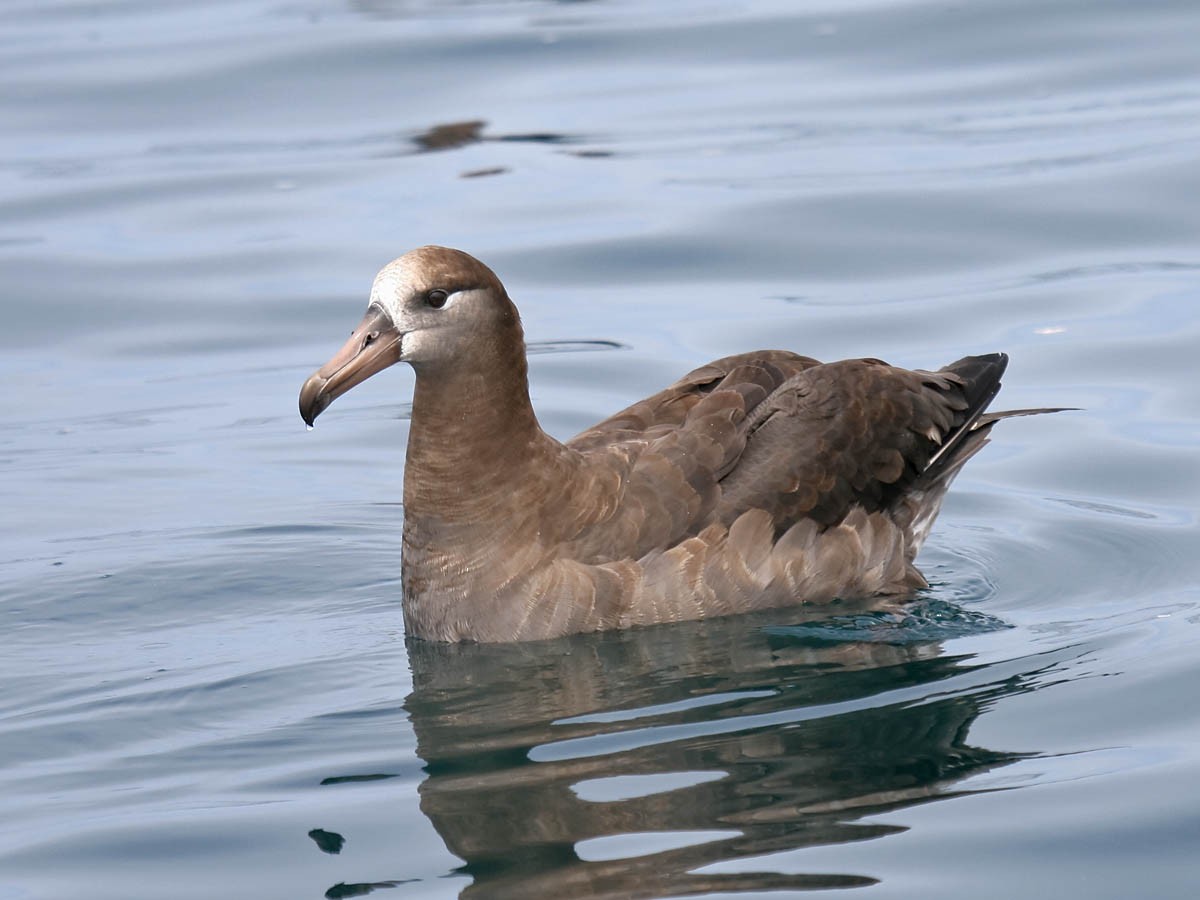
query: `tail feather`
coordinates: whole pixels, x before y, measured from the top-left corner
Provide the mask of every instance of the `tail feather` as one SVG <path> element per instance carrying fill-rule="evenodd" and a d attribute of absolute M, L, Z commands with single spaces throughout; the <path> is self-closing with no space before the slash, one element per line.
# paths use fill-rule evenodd
<path fill-rule="evenodd" d="M 945 438 L 942 445 L 930 460 L 921 476 L 921 481 L 928 486 L 943 480 L 947 486 L 965 462 L 985 445 L 992 425 L 1003 419 L 1068 411 L 1076 408 L 1033 408 L 988 412 L 987 408 L 1001 388 L 1001 377 L 1008 363 L 1007 354 L 994 353 L 985 355 L 966 357 L 948 365 L 939 371 L 956 375 L 962 382 L 968 405 L 963 422 Z"/>
<path fill-rule="evenodd" d="M 907 498 L 911 519 L 911 552 L 914 556 L 927 536 L 938 513 L 950 484 L 967 462 L 989 442 L 991 429 L 996 422 L 1006 418 L 1065 411 L 1073 408 L 1037 408 L 987 412 L 987 408 L 1000 390 L 1000 380 L 1008 361 L 1006 354 L 997 353 L 982 356 L 968 357 L 944 367 L 941 371 L 953 374 L 960 380 L 968 404 L 958 427 L 947 436 L 918 478 Z"/>
<path fill-rule="evenodd" d="M 944 367 L 938 371 L 956 376 L 962 384 L 967 404 L 963 420 L 956 429 L 945 437 L 939 449 L 930 459 L 920 479 L 927 486 L 944 479 L 947 486 L 949 481 L 967 459 L 981 448 L 989 426 L 980 422 L 987 408 L 1001 388 L 1001 377 L 1008 363 L 1008 357 L 1003 352 L 979 356 L 966 357 Z M 978 434 L 980 441 L 968 440 Z"/>
<path fill-rule="evenodd" d="M 1067 411 L 1077 411 L 1081 408 L 1071 407 L 1060 407 L 1056 408 L 1031 408 L 989 412 L 979 418 L 976 427 L 980 427 L 992 424 L 1002 419 L 1044 414 L 1049 414 Z"/>

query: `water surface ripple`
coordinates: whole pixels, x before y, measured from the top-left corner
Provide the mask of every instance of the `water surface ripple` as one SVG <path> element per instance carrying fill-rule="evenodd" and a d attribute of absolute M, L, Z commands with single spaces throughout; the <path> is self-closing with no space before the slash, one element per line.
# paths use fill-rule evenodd
<path fill-rule="evenodd" d="M 1199 639 L 1200 372 L 1200 9 L 1186 0 L 1047 0 L 634 3 L 630 0 L 316 0 L 182 4 L 14 0 L 0 36 L 0 376 L 5 404 L 0 469 L 0 896 L 35 900 L 246 897 L 562 898 L 765 897 L 838 889 L 876 898 L 1194 898 L 1200 779 Z M 545 428 L 563 439 L 707 359 L 760 346 L 934 368 L 968 352 L 1008 351 L 1004 406 L 1079 406 L 1077 413 L 1007 422 L 960 477 L 921 560 L 932 586 L 909 611 L 880 614 L 842 606 L 509 647 L 450 647 L 405 641 L 399 605 L 399 528 L 412 373 L 390 370 L 344 398 L 307 434 L 294 410 L 297 388 L 358 320 L 374 270 L 405 248 L 428 241 L 464 247 L 495 267 L 520 305 L 530 341 L 533 397 Z"/>

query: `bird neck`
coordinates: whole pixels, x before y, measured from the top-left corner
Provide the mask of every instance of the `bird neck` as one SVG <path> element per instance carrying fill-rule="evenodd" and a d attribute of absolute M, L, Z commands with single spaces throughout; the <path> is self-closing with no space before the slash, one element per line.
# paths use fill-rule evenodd
<path fill-rule="evenodd" d="M 425 516 L 444 523 L 485 525 L 502 517 L 516 486 L 542 469 L 562 446 L 543 432 L 532 409 L 528 386 L 528 369 L 519 321 L 507 326 L 512 331 L 483 340 L 459 361 L 415 365 L 416 378 L 404 484 L 406 523 Z"/>

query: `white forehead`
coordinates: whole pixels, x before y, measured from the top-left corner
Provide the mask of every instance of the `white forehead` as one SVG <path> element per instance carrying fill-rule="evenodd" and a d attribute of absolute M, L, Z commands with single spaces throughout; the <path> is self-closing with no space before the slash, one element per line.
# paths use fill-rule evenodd
<path fill-rule="evenodd" d="M 382 268 L 376 276 L 371 291 L 370 302 L 376 304 L 395 316 L 402 304 L 402 298 L 411 292 L 417 267 L 414 260 L 407 257 L 400 257 L 392 261 Z"/>
<path fill-rule="evenodd" d="M 412 260 L 405 257 L 400 257 L 392 261 L 382 268 L 376 276 L 372 287 L 371 296 L 372 300 L 381 300 L 387 297 L 395 297 L 401 288 L 408 288 L 412 283 L 416 268 Z"/>

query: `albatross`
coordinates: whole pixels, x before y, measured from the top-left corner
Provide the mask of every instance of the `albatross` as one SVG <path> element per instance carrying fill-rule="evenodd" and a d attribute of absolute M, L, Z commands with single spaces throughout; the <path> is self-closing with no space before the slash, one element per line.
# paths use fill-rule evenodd
<path fill-rule="evenodd" d="M 897 601 L 928 585 L 914 563 L 952 480 L 1001 418 L 1054 410 L 987 412 L 1008 361 L 1004 353 L 965 357 L 936 371 L 906 370 L 872 358 L 825 363 L 784 350 L 758 350 L 712 361 L 562 444 L 541 429 L 530 401 L 525 343 L 519 313 L 493 270 L 463 251 L 426 245 L 387 264 L 375 278 L 366 315 L 343 347 L 304 383 L 298 404 L 308 426 L 338 396 L 394 363 L 408 362 L 416 374 L 403 489 L 402 606 L 408 635 L 436 641 L 525 641 L 847 599 Z"/>

